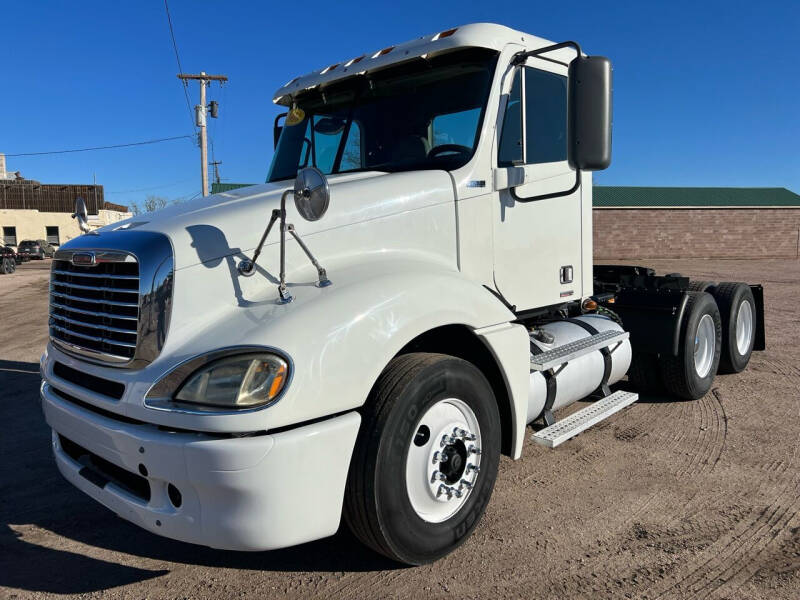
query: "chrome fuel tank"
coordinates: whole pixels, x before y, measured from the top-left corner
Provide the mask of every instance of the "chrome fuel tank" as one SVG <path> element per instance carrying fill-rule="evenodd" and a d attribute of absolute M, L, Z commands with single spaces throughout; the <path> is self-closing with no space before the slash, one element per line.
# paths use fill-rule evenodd
<path fill-rule="evenodd" d="M 552 410 L 562 408 L 589 395 L 601 384 L 605 369 L 603 354 L 599 349 L 572 360 L 563 368 L 554 370 L 553 377 L 556 383 L 556 392 Z M 544 352 L 589 337 L 593 333 L 573 321 L 579 321 L 587 324 L 599 332 L 610 331 L 624 331 L 614 320 L 600 315 L 591 314 L 581 316 L 571 320 L 557 321 L 539 327 L 554 336 L 554 342 L 547 344 L 531 337 L 531 343 Z M 530 375 L 527 421 L 531 422 L 540 416 L 544 408 L 547 396 L 547 385 L 545 372 L 533 371 Z M 625 339 L 617 346 L 618 342 L 611 344 L 611 368 L 608 384 L 616 383 L 624 377 L 630 365 L 631 357 L 631 348 L 629 340 Z"/>

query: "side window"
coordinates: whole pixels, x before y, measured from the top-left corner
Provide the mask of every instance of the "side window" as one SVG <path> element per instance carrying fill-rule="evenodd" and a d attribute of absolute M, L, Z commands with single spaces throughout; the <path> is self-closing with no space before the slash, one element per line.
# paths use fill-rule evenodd
<path fill-rule="evenodd" d="M 516 69 L 509 98 L 506 106 L 499 143 L 498 154 L 498 165 L 507 167 L 522 164 L 523 160 L 521 85 L 521 69 Z"/>
<path fill-rule="evenodd" d="M 342 134 L 346 124 L 345 120 L 337 117 L 316 115 L 313 117 L 314 137 L 313 141 L 316 167 L 324 173 L 330 174 L 333 168 L 333 164 L 336 157 L 336 153 L 339 146 Z"/>
<path fill-rule="evenodd" d="M 431 148 L 444 145 L 458 145 L 473 148 L 481 111 L 480 107 L 463 111 L 440 115 L 433 118 L 431 125 Z"/>
<path fill-rule="evenodd" d="M 527 67 L 525 67 L 525 104 L 526 164 L 536 164 L 563 161 L 567 159 L 567 138 L 566 134 L 567 122 L 567 77 L 556 74 Z"/>
<path fill-rule="evenodd" d="M 338 171 L 346 171 L 363 168 L 362 151 L 362 138 L 360 126 L 354 119 L 351 124 L 347 139 L 343 151 Z"/>

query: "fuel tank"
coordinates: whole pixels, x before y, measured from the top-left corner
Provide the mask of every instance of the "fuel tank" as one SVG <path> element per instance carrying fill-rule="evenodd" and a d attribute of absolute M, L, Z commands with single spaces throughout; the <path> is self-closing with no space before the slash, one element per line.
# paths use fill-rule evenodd
<path fill-rule="evenodd" d="M 562 408 L 587 396 L 597 389 L 602 381 L 605 368 L 604 358 L 600 349 L 571 360 L 564 369 L 555 368 L 553 377 L 556 382 L 555 399 L 552 410 Z M 531 343 L 544 352 L 590 336 L 591 332 L 572 321 L 580 321 L 587 324 L 599 332 L 610 331 L 623 331 L 622 327 L 608 317 L 593 314 L 578 317 L 569 321 L 556 321 L 539 327 L 554 336 L 554 340 L 551 344 L 544 343 L 531 337 Z M 539 417 L 544 409 L 547 396 L 547 385 L 545 372 L 534 371 L 530 373 L 529 396 L 527 419 L 529 423 Z M 622 379 L 626 374 L 631 362 L 631 346 L 627 338 L 617 347 L 618 341 L 610 345 L 612 365 L 608 383 L 612 384 Z"/>

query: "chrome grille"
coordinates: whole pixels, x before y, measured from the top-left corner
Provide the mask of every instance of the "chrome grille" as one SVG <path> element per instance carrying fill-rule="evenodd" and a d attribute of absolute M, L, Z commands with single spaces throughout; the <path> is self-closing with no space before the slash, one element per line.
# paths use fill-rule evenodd
<path fill-rule="evenodd" d="M 139 264 L 132 255 L 116 253 L 113 260 L 103 261 L 91 266 L 78 266 L 57 257 L 52 266 L 50 292 L 50 336 L 74 349 L 100 354 L 118 362 L 131 361 L 136 354 L 140 311 Z"/>

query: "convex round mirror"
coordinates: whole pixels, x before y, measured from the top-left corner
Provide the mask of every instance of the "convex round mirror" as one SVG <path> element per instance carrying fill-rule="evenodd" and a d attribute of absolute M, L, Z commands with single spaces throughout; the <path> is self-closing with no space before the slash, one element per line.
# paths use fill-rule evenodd
<path fill-rule="evenodd" d="M 319 169 L 312 167 L 307 167 L 300 170 L 297 175 L 294 186 L 294 196 L 296 208 L 302 217 L 309 221 L 317 221 L 326 213 L 330 199 L 329 185 L 326 177 Z"/>
<path fill-rule="evenodd" d="M 82 198 L 78 197 L 75 201 L 74 207 L 76 211 L 70 216 L 77 219 L 79 227 L 83 233 L 88 233 L 90 229 L 88 225 L 88 219 L 86 206 L 85 202 Z"/>

